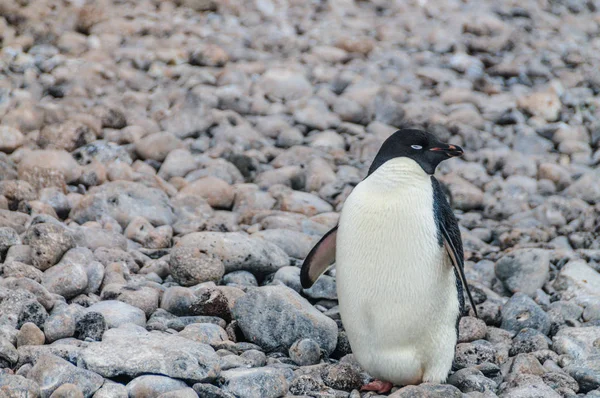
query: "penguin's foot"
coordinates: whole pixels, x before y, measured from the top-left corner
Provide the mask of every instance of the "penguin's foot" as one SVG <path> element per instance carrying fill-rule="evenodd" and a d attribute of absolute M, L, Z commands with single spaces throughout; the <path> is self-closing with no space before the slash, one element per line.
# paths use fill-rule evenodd
<path fill-rule="evenodd" d="M 361 391 L 375 391 L 379 394 L 383 394 L 387 393 L 393 388 L 393 384 L 390 382 L 379 380 L 375 380 L 361 387 Z"/>

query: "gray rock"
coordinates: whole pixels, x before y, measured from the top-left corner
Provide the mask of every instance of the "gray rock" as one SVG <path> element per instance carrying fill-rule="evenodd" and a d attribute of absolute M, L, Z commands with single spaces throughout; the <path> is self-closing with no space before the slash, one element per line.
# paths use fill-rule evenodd
<path fill-rule="evenodd" d="M 15 365 L 18 361 L 19 357 L 17 350 L 11 342 L 7 338 L 0 337 L 0 362 L 6 367 L 11 367 Z"/>
<path fill-rule="evenodd" d="M 74 336 L 78 339 L 83 340 L 90 339 L 96 341 L 100 341 L 104 332 L 106 331 L 107 327 L 104 316 L 98 312 L 88 311 L 87 313 L 79 317 L 78 318 L 75 325 Z"/>
<path fill-rule="evenodd" d="M 0 227 L 8 227 L 15 230 L 18 234 L 25 232 L 27 228 L 26 228 L 32 216 L 18 212 L 14 212 L 0 208 Z"/>
<path fill-rule="evenodd" d="M 224 275 L 223 279 L 223 283 L 227 285 L 242 286 L 259 286 L 255 276 L 251 273 L 247 271 L 235 271 Z"/>
<path fill-rule="evenodd" d="M 10 247 L 21 244 L 21 240 L 17 232 L 13 228 L 7 227 L 0 227 L 0 258 L 4 258 L 10 248 Z"/>
<path fill-rule="evenodd" d="M 174 220 L 173 210 L 165 193 L 155 188 L 151 188 L 139 183 L 127 181 L 114 181 L 95 187 L 73 207 L 70 216 L 75 222 L 82 224 L 88 221 L 94 221 L 104 215 L 108 215 L 118 221 L 124 229 L 132 219 L 139 216 L 145 218 L 155 226 L 172 224 Z"/>
<path fill-rule="evenodd" d="M 524 328 L 514 337 L 510 351 L 510 355 L 514 356 L 520 353 L 528 353 L 536 351 L 548 349 L 549 344 L 550 342 L 547 336 L 535 329 L 528 328 Z"/>
<path fill-rule="evenodd" d="M 196 393 L 194 389 L 187 387 L 182 389 L 168 392 L 162 394 L 157 398 L 198 398 L 198 394 Z"/>
<path fill-rule="evenodd" d="M 44 271 L 56 264 L 69 249 L 75 247 L 75 241 L 72 235 L 66 228 L 53 223 L 42 223 L 33 225 L 27 230 L 25 237 L 25 242 L 31 247 L 32 265 L 41 270 Z"/>
<path fill-rule="evenodd" d="M 131 323 L 141 326 L 146 326 L 146 317 L 144 312 L 140 309 L 123 302 L 115 300 L 108 300 L 106 301 L 102 301 L 95 304 L 88 308 L 88 311 L 100 313 L 104 318 L 108 328 L 117 328 L 124 324 Z"/>
<path fill-rule="evenodd" d="M 225 269 L 222 260 L 211 253 L 194 247 L 176 247 L 171 250 L 169 258 L 169 269 L 174 280 L 183 286 L 190 286 L 209 281 L 218 282 L 222 277 Z"/>
<path fill-rule="evenodd" d="M 567 388 L 571 390 L 575 393 L 579 391 L 579 386 L 576 380 L 571 377 L 566 373 L 562 371 L 550 371 L 541 376 L 542 378 L 545 384 L 546 384 L 555 390 L 558 390 L 563 388 Z"/>
<path fill-rule="evenodd" d="M 218 345 L 225 341 L 229 340 L 227 333 L 224 329 L 217 325 L 209 323 L 196 323 L 186 326 L 179 334 L 179 336 L 201 343 L 208 344 L 212 346 Z"/>
<path fill-rule="evenodd" d="M 317 281 L 308 289 L 303 289 L 303 293 L 307 296 L 314 299 L 323 299 L 338 300 L 337 291 L 336 279 L 328 275 L 321 275 Z"/>
<path fill-rule="evenodd" d="M 309 338 L 318 343 L 323 350 L 329 354 L 335 349 L 337 338 L 337 326 L 335 322 L 318 311 L 296 292 L 284 286 L 265 286 L 254 289 L 237 300 L 233 309 L 233 314 L 246 338 L 258 344 L 269 351 L 278 350 L 287 351 L 295 341 L 304 338 Z"/>
<path fill-rule="evenodd" d="M 49 292 L 57 294 L 69 299 L 70 299 L 84 292 L 88 285 L 88 275 L 85 268 L 79 264 L 68 261 L 66 262 L 62 262 L 48 269 L 44 272 L 42 284 L 47 288 Z"/>
<path fill-rule="evenodd" d="M 0 392 L 4 393 L 3 397 L 8 398 L 40 398 L 40 386 L 34 381 L 19 375 L 14 375 L 6 373 L 2 373 L 0 376 Z"/>
<path fill-rule="evenodd" d="M 120 289 L 120 293 L 117 298 L 118 300 L 140 309 L 145 313 L 146 317 L 150 316 L 158 307 L 160 293 L 158 288 L 146 286 L 135 285 L 131 283 Z"/>
<path fill-rule="evenodd" d="M 333 389 L 349 391 L 360 388 L 363 383 L 361 372 L 361 369 L 353 364 L 345 363 L 339 363 L 325 367 L 321 373 L 322 377 L 325 384 Z"/>
<path fill-rule="evenodd" d="M 553 284 L 553 286 L 556 290 L 563 291 L 565 295 L 573 296 L 582 295 L 599 295 L 600 289 L 600 274 L 592 268 L 585 262 L 581 260 L 572 260 L 563 266 Z"/>
<path fill-rule="evenodd" d="M 570 185 L 566 192 L 569 196 L 579 198 L 593 204 L 600 202 L 600 187 L 595 183 L 600 177 L 598 170 L 594 170 L 586 173 Z"/>
<path fill-rule="evenodd" d="M 502 328 L 510 331 L 517 332 L 524 328 L 530 328 L 535 329 L 547 335 L 550 329 L 550 321 L 548 315 L 529 297 L 523 293 L 517 293 L 508 300 L 502 310 Z"/>
<path fill-rule="evenodd" d="M 275 245 L 262 239 L 250 237 L 242 233 L 234 232 L 230 233 L 212 232 L 197 232 L 186 235 L 177 242 L 176 247 L 192 246 L 215 255 L 221 259 L 225 267 L 225 273 L 240 270 L 246 270 L 254 273 L 263 274 L 273 272 L 282 267 L 289 264 L 289 256 L 281 249 Z"/>
<path fill-rule="evenodd" d="M 559 354 L 563 354 L 568 355 L 576 360 L 584 360 L 593 356 L 600 356 L 600 347 L 597 346 L 595 342 L 600 338 L 600 326 L 593 326 L 589 327 L 581 328 L 570 327 L 561 329 L 553 338 L 552 348 Z"/>
<path fill-rule="evenodd" d="M 93 398 L 127 398 L 129 397 L 127 389 L 124 385 L 117 383 L 112 382 L 106 379 L 103 385 L 93 396 Z"/>
<path fill-rule="evenodd" d="M 101 376 L 88 370 L 82 369 L 56 356 L 50 355 L 42 355 L 37 361 L 34 366 L 30 371 L 28 377 L 40 385 L 41 393 L 41 397 L 48 397 L 60 386 L 67 383 L 73 384 L 80 388 L 85 397 L 89 397 L 101 387 L 104 381 Z"/>
<path fill-rule="evenodd" d="M 153 375 L 145 375 L 132 379 L 126 386 L 130 398 L 146 398 L 157 397 L 164 393 L 181 390 L 187 387 L 186 383 L 182 381 L 163 376 Z"/>
<path fill-rule="evenodd" d="M 391 398 L 409 398 L 416 397 L 439 398 L 461 398 L 462 394 L 459 389 L 451 385 L 437 384 L 424 383 L 418 386 L 407 386 L 401 388 L 389 396 Z"/>
<path fill-rule="evenodd" d="M 455 367 L 460 369 L 481 364 L 486 362 L 495 363 L 496 361 L 496 349 L 491 343 L 485 340 L 477 340 L 470 343 L 461 343 L 457 344 L 454 362 Z"/>
<path fill-rule="evenodd" d="M 289 352 L 289 356 L 294 362 L 300 366 L 304 366 L 313 365 L 319 363 L 321 356 L 321 350 L 319 344 L 314 341 L 310 339 L 302 339 L 297 341 L 290 347 Z"/>
<path fill-rule="evenodd" d="M 39 327 L 43 325 L 48 315 L 44 307 L 38 302 L 33 294 L 23 289 L 9 289 L 5 287 L 0 287 L 0 318 L 3 322 L 16 328 L 28 322 L 32 322 Z"/>
<path fill-rule="evenodd" d="M 497 386 L 495 382 L 485 377 L 481 371 L 473 367 L 467 367 L 459 370 L 449 377 L 447 382 L 452 385 L 460 389 L 464 393 L 476 391 L 479 392 L 490 391 L 494 392 Z"/>
<path fill-rule="evenodd" d="M 221 372 L 219 382 L 223 390 L 230 393 L 239 398 L 276 398 L 285 395 L 288 390 L 288 380 L 292 375 L 292 370 L 285 369 L 266 367 L 261 368 L 243 369 L 234 369 Z"/>
<path fill-rule="evenodd" d="M 312 88 L 309 82 L 302 74 L 286 69 L 271 69 L 264 73 L 260 81 L 259 86 L 271 100 L 282 100 L 284 101 L 297 99 L 308 96 L 312 93 Z"/>
<path fill-rule="evenodd" d="M 18 261 L 7 261 L 2 268 L 2 273 L 5 278 L 11 277 L 18 278 L 27 278 L 35 281 L 38 283 L 42 283 L 43 274 L 40 270 L 30 265 L 25 264 Z"/>
<path fill-rule="evenodd" d="M 67 383 L 62 385 L 53 392 L 50 398 L 84 398 L 83 393 L 79 387 L 71 383 Z"/>
<path fill-rule="evenodd" d="M 95 371 L 105 377 L 112 377 L 123 375 L 134 377 L 149 373 L 187 380 L 194 382 L 212 381 L 218 374 L 218 358 L 210 346 L 177 336 L 170 335 L 155 331 L 149 332 L 140 327 L 130 326 L 126 328 L 111 329 L 104 333 L 102 342 L 91 343 L 81 351 L 78 366 Z"/>
<path fill-rule="evenodd" d="M 272 283 L 274 284 L 281 283 L 299 293 L 303 290 L 300 281 L 300 268 L 293 266 L 284 266 L 276 271 L 273 275 Z"/>
<path fill-rule="evenodd" d="M 544 383 L 540 376 L 527 374 L 517 376 L 515 380 L 509 385 L 499 392 L 498 396 L 502 398 L 529 398 L 533 397 L 546 398 L 559 398 L 562 396 Z"/>
<path fill-rule="evenodd" d="M 201 397 L 206 398 L 236 398 L 234 395 L 219 388 L 210 384 L 198 383 L 193 386 L 194 391 Z"/>
<path fill-rule="evenodd" d="M 251 237 L 259 237 L 275 244 L 285 251 L 292 258 L 304 259 L 308 254 L 312 248 L 318 241 L 318 237 L 291 230 L 283 229 L 270 229 L 255 233 Z"/>
<path fill-rule="evenodd" d="M 55 305 L 50 315 L 44 324 L 44 332 L 46 336 L 46 340 L 49 342 L 53 342 L 57 340 L 74 336 L 76 327 L 76 319 L 84 313 L 84 309 L 77 305 L 73 304 L 68 306 L 63 303 Z"/>
<path fill-rule="evenodd" d="M 505 287 L 512 293 L 521 292 L 531 296 L 539 289 L 543 286 L 548 279 L 550 259 L 550 251 L 541 249 L 518 249 L 502 257 L 496 264 L 495 271 L 498 278 L 503 282 Z"/>

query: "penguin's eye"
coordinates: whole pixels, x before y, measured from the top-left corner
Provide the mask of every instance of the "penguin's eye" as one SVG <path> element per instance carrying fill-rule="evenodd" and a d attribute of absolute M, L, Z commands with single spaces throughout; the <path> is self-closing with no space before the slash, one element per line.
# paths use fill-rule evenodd
<path fill-rule="evenodd" d="M 422 146 L 420 145 L 411 145 L 411 149 L 412 148 L 416 150 L 418 150 L 422 149 Z"/>

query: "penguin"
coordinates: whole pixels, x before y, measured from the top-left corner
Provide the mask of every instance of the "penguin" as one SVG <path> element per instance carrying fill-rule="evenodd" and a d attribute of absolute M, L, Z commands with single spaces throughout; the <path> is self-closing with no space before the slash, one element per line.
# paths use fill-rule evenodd
<path fill-rule="evenodd" d="M 476 316 L 476 309 L 464 275 L 464 254 L 458 224 L 440 183 L 433 175 L 438 164 L 446 159 L 464 155 L 459 146 L 442 143 L 431 133 L 414 129 L 403 129 L 397 131 L 385 140 L 369 168 L 367 176 L 354 188 L 344 203 L 337 226 L 328 232 L 312 249 L 302 265 L 301 285 L 308 289 L 330 265 L 335 262 L 340 315 L 356 360 L 375 380 L 362 388 L 385 393 L 395 385 L 409 385 L 423 382 L 440 383 L 445 381 L 452 366 L 458 334 L 458 321 L 465 310 L 464 287 Z"/>

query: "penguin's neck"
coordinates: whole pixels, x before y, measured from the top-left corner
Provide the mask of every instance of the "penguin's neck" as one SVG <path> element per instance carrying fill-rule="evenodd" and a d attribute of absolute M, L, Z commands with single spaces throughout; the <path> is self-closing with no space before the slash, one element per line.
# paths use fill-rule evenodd
<path fill-rule="evenodd" d="M 394 191 L 406 187 L 417 187 L 426 184 L 431 185 L 431 176 L 425 172 L 419 164 L 410 158 L 404 157 L 400 157 L 389 160 L 379 167 L 368 177 L 365 180 L 371 188 L 380 191 Z"/>

